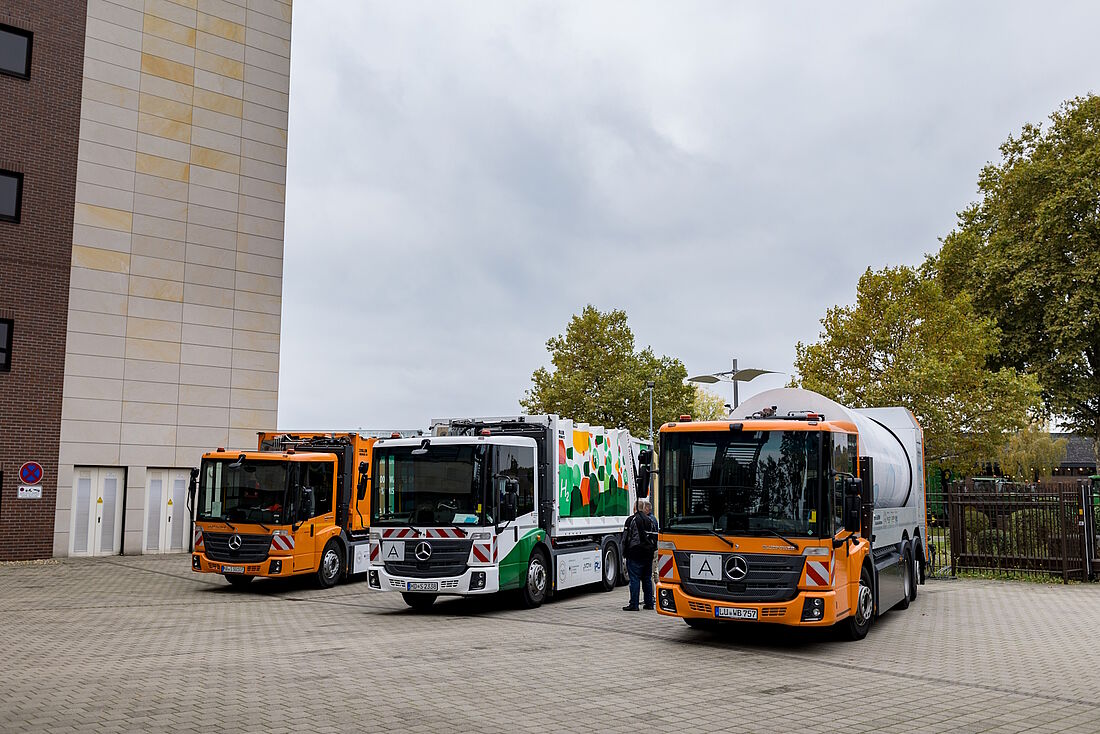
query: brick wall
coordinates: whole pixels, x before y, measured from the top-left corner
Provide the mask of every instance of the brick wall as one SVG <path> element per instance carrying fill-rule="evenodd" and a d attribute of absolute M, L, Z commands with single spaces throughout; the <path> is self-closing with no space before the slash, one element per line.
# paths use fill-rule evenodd
<path fill-rule="evenodd" d="M 0 495 L 0 560 L 40 558 L 52 555 L 56 497 L 65 348 L 87 0 L 0 0 L 0 22 L 34 32 L 30 80 L 0 75 L 0 167 L 24 173 L 22 216 L 18 224 L 0 222 L 0 317 L 15 320 L 10 373 L 0 373 L 0 471 L 4 472 Z M 40 500 L 16 500 L 19 466 L 30 459 L 44 465 L 43 496 Z"/>

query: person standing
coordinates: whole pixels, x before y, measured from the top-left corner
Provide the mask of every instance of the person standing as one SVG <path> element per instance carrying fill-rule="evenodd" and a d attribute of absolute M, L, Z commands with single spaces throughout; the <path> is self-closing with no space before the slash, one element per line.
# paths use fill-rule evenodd
<path fill-rule="evenodd" d="M 644 609 L 651 610 L 655 608 L 655 599 L 652 572 L 653 559 L 656 549 L 657 525 L 650 513 L 651 503 L 646 499 L 638 499 L 635 506 L 635 513 L 625 522 L 623 537 L 623 549 L 629 577 L 630 600 L 628 605 L 623 607 L 623 611 L 638 611 L 639 590 L 644 592 Z"/>

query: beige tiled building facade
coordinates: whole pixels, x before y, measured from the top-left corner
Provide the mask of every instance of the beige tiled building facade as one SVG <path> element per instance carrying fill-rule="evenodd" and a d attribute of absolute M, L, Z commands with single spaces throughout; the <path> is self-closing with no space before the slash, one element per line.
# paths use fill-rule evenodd
<path fill-rule="evenodd" d="M 223 446 L 254 447 L 257 430 L 276 426 L 292 4 L 278 0 L 87 0 L 81 101 L 53 546 L 54 556 L 188 550 L 191 530 L 185 502 L 188 469 L 197 465 L 202 452 Z"/>

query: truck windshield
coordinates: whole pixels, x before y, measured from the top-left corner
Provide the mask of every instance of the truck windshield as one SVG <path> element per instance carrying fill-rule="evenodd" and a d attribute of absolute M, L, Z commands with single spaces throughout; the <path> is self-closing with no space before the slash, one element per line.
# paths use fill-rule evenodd
<path fill-rule="evenodd" d="M 819 433 L 810 431 L 732 431 L 723 433 L 695 432 L 677 432 L 663 435 L 661 442 L 660 494 L 658 500 L 662 518 L 661 531 L 752 535 L 778 532 L 787 535 L 816 536 L 821 518 L 818 506 L 819 488 Z"/>
<path fill-rule="evenodd" d="M 485 507 L 486 467 L 487 446 L 483 445 L 433 445 L 424 453 L 414 454 L 415 446 L 395 446 L 375 449 L 374 482 L 372 498 L 371 525 L 403 525 L 426 526 L 488 524 L 492 522 L 492 507 Z"/>
<path fill-rule="evenodd" d="M 201 469 L 196 510 L 196 520 L 276 524 L 284 523 L 286 499 L 288 484 L 288 463 L 281 461 L 245 461 L 239 466 L 233 466 L 236 460 L 226 459 L 222 460 L 203 460 Z"/>

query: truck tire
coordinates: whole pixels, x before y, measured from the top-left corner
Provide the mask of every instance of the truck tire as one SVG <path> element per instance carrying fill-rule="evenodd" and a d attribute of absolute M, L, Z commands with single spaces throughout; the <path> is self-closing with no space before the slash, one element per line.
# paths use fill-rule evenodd
<path fill-rule="evenodd" d="M 856 641 L 863 639 L 867 634 L 872 625 L 874 617 L 874 596 L 872 575 L 869 567 L 865 564 L 861 570 L 855 611 L 851 615 L 840 623 L 840 632 L 845 639 Z"/>
<path fill-rule="evenodd" d="M 621 566 L 617 547 L 614 542 L 608 542 L 604 548 L 603 555 L 602 584 L 604 591 L 611 591 L 615 589 L 619 581 L 619 570 Z"/>
<path fill-rule="evenodd" d="M 912 581 L 910 597 L 910 601 L 915 601 L 918 593 L 918 585 L 923 582 L 921 571 L 920 552 L 919 538 L 916 538 L 912 546 L 913 550 L 912 555 Z"/>
<path fill-rule="evenodd" d="M 251 576 L 232 574 L 226 574 L 224 577 L 232 587 L 243 587 L 248 585 L 255 577 Z"/>
<path fill-rule="evenodd" d="M 903 598 L 896 604 L 895 608 L 901 610 L 907 609 L 913 596 L 913 589 L 915 588 L 914 577 L 914 565 L 912 559 L 912 550 L 910 545 L 906 544 L 903 549 L 902 555 L 903 575 Z"/>
<path fill-rule="evenodd" d="M 402 597 L 405 603 L 411 608 L 418 611 L 423 611 L 429 609 L 435 602 L 437 595 L 431 594 L 402 592 Z"/>
<path fill-rule="evenodd" d="M 546 598 L 550 580 L 549 564 L 546 558 L 545 552 L 537 548 L 532 554 L 528 564 L 526 577 L 522 592 L 522 597 L 524 605 L 529 608 L 535 608 L 541 605 Z"/>
<path fill-rule="evenodd" d="M 324 546 L 316 574 L 316 582 L 320 588 L 330 588 L 336 585 L 343 575 L 344 567 L 344 559 L 340 543 L 334 537 Z"/>

